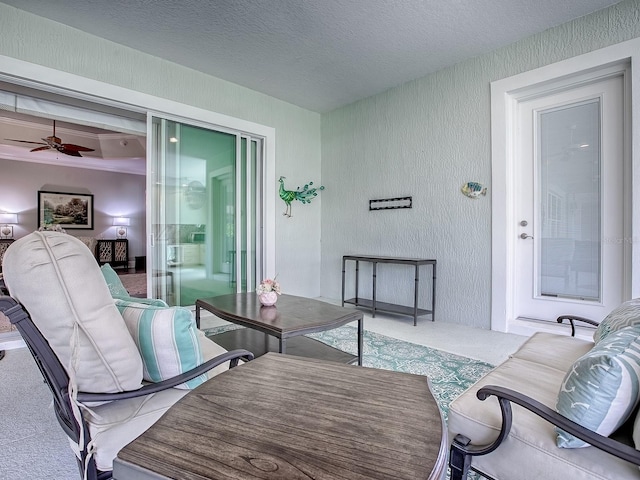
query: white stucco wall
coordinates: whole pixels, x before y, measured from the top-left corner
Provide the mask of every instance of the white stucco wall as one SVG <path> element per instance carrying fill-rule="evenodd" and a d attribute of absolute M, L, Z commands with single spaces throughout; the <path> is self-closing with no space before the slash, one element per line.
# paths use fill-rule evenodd
<path fill-rule="evenodd" d="M 407 257 L 435 258 L 438 262 L 437 295 L 437 321 L 458 323 L 490 329 L 491 236 L 490 82 L 626 40 L 640 36 L 640 3 L 636 0 L 631 0 L 533 36 L 501 49 L 459 64 L 322 116 L 322 178 L 327 190 L 322 206 L 322 296 L 337 299 L 341 296 L 341 257 L 345 254 L 371 254 Z M 378 273 L 378 300 L 412 304 L 412 271 L 395 268 L 380 269 Z M 413 196 L 413 209 L 368 212 L 368 199 Z M 460 193 L 460 187 L 467 181 L 477 181 L 489 187 L 489 195 L 473 201 Z M 365 274 L 361 292 L 367 292 L 371 280 Z M 422 283 L 427 295 L 429 284 L 424 273 Z"/>
<path fill-rule="evenodd" d="M 5 5 L 0 3 L 0 54 L 103 82 L 272 127 L 276 129 L 276 179 L 283 174 L 291 184 L 302 184 L 310 180 L 320 183 L 320 115 L 292 105 L 274 98 L 119 45 Z M 312 204 L 297 209 L 291 219 L 276 214 L 276 273 L 284 288 L 289 293 L 313 297 L 318 296 L 320 289 L 320 217 L 322 198 L 318 197 Z M 285 205 L 278 199 L 277 208 Z"/>

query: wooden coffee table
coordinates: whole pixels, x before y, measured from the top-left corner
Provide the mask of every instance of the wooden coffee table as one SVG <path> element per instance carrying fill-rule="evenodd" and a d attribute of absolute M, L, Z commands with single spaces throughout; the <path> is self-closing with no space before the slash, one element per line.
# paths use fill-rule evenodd
<path fill-rule="evenodd" d="M 285 294 L 280 295 L 274 307 L 261 307 L 256 293 L 239 293 L 196 300 L 196 323 L 200 327 L 200 309 L 204 309 L 227 321 L 247 327 L 246 329 L 237 329 L 209 337 L 228 350 L 243 348 L 252 352 L 257 357 L 271 351 L 299 356 L 324 359 L 344 363 L 355 363 L 362 366 L 363 334 L 363 313 L 359 310 L 341 307 L 317 300 Z M 357 336 L 358 352 L 357 356 L 345 352 L 303 335 L 332 329 L 354 321 L 358 321 Z"/>
<path fill-rule="evenodd" d="M 120 451 L 114 461 L 113 480 L 202 479 L 270 479 L 379 480 L 392 478 L 396 480 L 441 479 L 445 473 L 448 443 L 446 429 L 437 405 L 429 389 L 427 377 L 378 369 L 364 368 L 305 358 L 271 353 L 216 376 L 183 397 L 143 434 Z"/>

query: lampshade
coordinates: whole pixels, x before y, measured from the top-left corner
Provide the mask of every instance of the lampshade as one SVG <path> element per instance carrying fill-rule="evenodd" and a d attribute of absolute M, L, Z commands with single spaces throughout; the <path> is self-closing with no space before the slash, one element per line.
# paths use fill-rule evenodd
<path fill-rule="evenodd" d="M 113 225 L 116 226 L 130 226 L 130 218 L 128 217 L 114 217 L 113 220 Z"/>
<path fill-rule="evenodd" d="M 18 222 L 17 218 L 17 214 L 13 213 L 0 213 L 0 224 L 17 224 Z"/>

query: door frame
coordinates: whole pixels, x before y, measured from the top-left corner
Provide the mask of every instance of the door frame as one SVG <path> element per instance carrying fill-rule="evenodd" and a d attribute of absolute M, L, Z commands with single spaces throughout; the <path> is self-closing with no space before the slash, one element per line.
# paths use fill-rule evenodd
<path fill-rule="evenodd" d="M 276 180 L 275 163 L 275 128 L 211 111 L 122 87 L 6 56 L 0 54 L 0 79 L 9 83 L 25 86 L 47 92 L 87 101 L 97 104 L 114 106 L 126 110 L 163 117 L 222 131 L 226 129 L 248 133 L 252 136 L 263 138 L 264 160 L 263 190 L 264 194 L 264 219 L 263 223 L 264 253 L 263 263 L 266 272 L 277 272 L 275 261 Z M 150 230 L 147 230 L 147 250 L 150 246 Z M 149 208 L 149 198 L 147 194 L 147 208 Z M 47 79 L 44 84 L 41 79 Z"/>
<path fill-rule="evenodd" d="M 615 72 L 624 72 L 625 133 L 624 158 L 625 164 L 625 210 L 624 214 L 625 232 L 625 299 L 640 296 L 640 249 L 634 248 L 634 239 L 640 239 L 640 222 L 632 220 L 640 218 L 640 200 L 633 190 L 640 179 L 640 135 L 633 136 L 631 128 L 631 118 L 640 118 L 640 102 L 631 92 L 640 92 L 640 73 L 636 67 L 640 64 L 640 39 L 634 39 L 491 83 L 492 194 L 492 263 L 491 286 L 491 330 L 529 335 L 537 331 L 556 331 L 560 327 L 554 323 L 516 320 L 515 313 L 515 249 L 517 239 L 517 222 L 514 211 L 516 188 L 513 165 L 516 159 L 514 136 L 516 132 L 517 108 L 519 100 L 589 81 L 598 74 L 608 76 Z M 582 332 L 583 336 L 590 336 L 592 332 Z"/>

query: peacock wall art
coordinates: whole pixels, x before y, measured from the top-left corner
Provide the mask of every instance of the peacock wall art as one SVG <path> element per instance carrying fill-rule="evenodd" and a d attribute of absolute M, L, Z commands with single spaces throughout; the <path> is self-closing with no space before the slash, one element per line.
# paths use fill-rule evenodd
<path fill-rule="evenodd" d="M 286 177 L 282 176 L 278 179 L 280 184 L 279 191 L 279 197 L 285 202 L 286 206 L 285 212 L 283 214 L 284 216 L 291 217 L 291 203 L 293 200 L 297 200 L 304 204 L 306 203 L 310 203 L 312 199 L 318 195 L 318 192 L 324 190 L 325 186 L 313 187 L 313 182 L 304 185 L 302 189 L 299 187 L 294 191 L 285 189 L 284 180 Z"/>

